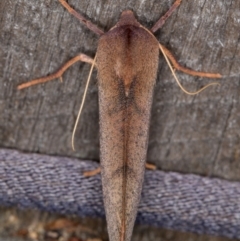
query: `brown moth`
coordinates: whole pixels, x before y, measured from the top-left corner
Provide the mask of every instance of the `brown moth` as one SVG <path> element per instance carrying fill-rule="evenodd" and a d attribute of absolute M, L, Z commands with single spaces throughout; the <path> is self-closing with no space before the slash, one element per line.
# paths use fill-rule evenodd
<path fill-rule="evenodd" d="M 150 115 L 154 88 L 158 67 L 159 49 L 160 47 L 165 57 L 166 54 L 175 68 L 189 74 L 206 77 L 215 78 L 221 77 L 221 75 L 194 71 L 180 66 L 169 51 L 157 41 L 153 34 L 156 31 L 163 25 L 165 21 L 180 4 L 181 0 L 177 0 L 163 17 L 149 30 L 142 26 L 135 18 L 132 11 L 127 10 L 122 13 L 120 19 L 115 26 L 105 33 L 70 7 L 64 0 L 59 0 L 62 5 L 90 29 L 100 36 L 97 52 L 94 60 L 83 54 L 78 55 L 67 63 L 56 73 L 18 86 L 18 89 L 20 89 L 61 77 L 65 70 L 74 63 L 78 61 L 82 61 L 90 63 L 98 69 L 99 89 L 100 121 L 100 136 L 101 170 L 104 202 L 110 241 L 130 241 L 141 194 L 143 180 L 144 176 L 148 139 Z"/>

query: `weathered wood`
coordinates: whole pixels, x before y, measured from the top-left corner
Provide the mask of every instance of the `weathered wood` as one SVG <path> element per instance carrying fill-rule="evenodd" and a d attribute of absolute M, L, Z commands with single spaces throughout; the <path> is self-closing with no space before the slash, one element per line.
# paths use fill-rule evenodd
<path fill-rule="evenodd" d="M 222 78 L 220 87 L 213 87 L 194 97 L 185 95 L 176 84 L 165 62 L 160 60 L 159 71 L 153 104 L 148 156 L 148 160 L 154 163 L 163 170 L 170 170 L 222 177 L 228 179 L 240 180 L 239 172 L 240 166 L 240 135 L 238 130 L 240 126 L 239 81 L 240 72 L 239 17 L 240 1 L 234 1 L 223 2 L 215 0 L 200 1 L 194 0 L 190 1 L 184 0 L 182 5 L 161 30 L 156 33 L 159 41 L 173 51 L 180 63 L 197 70 L 219 72 L 225 76 L 233 76 Z M 53 72 L 72 57 L 81 52 L 93 56 L 96 50 L 98 37 L 83 26 L 72 16 L 68 14 L 56 0 L 29 1 L 25 0 L 17 1 L 1 0 L 0 5 L 0 90 L 0 146 L 16 148 L 24 151 L 99 159 L 97 81 L 95 71 L 88 94 L 85 106 L 76 136 L 76 145 L 77 153 L 72 151 L 70 142 L 72 129 L 81 100 L 84 84 L 90 67 L 84 63 L 77 64 L 63 75 L 64 83 L 57 81 L 22 91 L 16 91 L 16 85 L 33 78 L 40 77 Z M 107 30 L 115 24 L 123 9 L 131 8 L 141 24 L 150 27 L 169 7 L 174 1 L 140 1 L 134 0 L 116 3 L 116 1 L 98 2 L 94 0 L 82 1 L 69 0 L 69 4 L 100 27 Z M 178 74 L 184 86 L 189 90 L 194 90 L 213 80 L 195 78 L 184 74 Z"/>

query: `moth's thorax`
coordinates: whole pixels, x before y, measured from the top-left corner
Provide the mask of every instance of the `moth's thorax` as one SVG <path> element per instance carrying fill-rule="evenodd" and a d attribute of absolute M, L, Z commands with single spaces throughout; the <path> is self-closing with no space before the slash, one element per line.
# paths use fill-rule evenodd
<path fill-rule="evenodd" d="M 112 73 L 111 75 L 123 81 L 125 88 L 125 93 L 128 95 L 129 87 L 140 71 L 141 73 L 144 68 L 146 72 L 149 72 L 149 68 L 146 66 L 152 65 L 156 65 L 158 61 L 158 43 L 154 36 L 148 32 L 138 23 L 133 14 L 130 10 L 123 12 L 119 21 L 110 31 L 101 36 L 98 47 L 97 54 L 97 63 L 99 76 L 105 73 L 104 69 L 109 65 L 108 73 L 105 75 Z"/>

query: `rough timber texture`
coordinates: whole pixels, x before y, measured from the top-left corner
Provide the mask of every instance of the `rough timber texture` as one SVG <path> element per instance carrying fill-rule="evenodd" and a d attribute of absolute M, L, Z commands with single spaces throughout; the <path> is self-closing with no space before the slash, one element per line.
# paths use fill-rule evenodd
<path fill-rule="evenodd" d="M 156 34 L 158 40 L 172 50 L 181 64 L 200 70 L 219 72 L 224 75 L 220 87 L 213 87 L 194 97 L 188 96 L 182 92 L 176 84 L 165 62 L 160 58 L 158 77 L 154 97 L 149 145 L 148 160 L 154 163 L 161 169 L 219 177 L 230 180 L 240 180 L 240 105 L 239 101 L 240 91 L 240 30 L 240 2 L 232 0 L 225 1 L 211 0 L 183 0 L 182 5 L 167 22 L 163 29 Z M 96 50 L 98 37 L 87 29 L 63 9 L 57 0 L 41 0 L 37 1 L 19 0 L 0 0 L 0 147 L 14 148 L 30 152 L 77 157 L 99 160 L 97 81 L 95 71 L 89 90 L 85 106 L 76 136 L 76 152 L 71 151 L 70 140 L 73 126 L 80 103 L 89 68 L 88 64 L 78 63 L 63 75 L 63 84 L 57 80 L 50 83 L 19 92 L 16 89 L 17 84 L 51 73 L 72 57 L 81 52 L 93 56 Z M 124 1 L 68 0 L 72 6 L 106 31 L 115 24 L 122 10 L 129 8 L 133 10 L 141 23 L 149 28 L 172 4 L 173 0 L 156 1 L 150 0 L 141 1 L 135 0 Z M 196 78 L 183 74 L 179 74 L 181 81 L 188 90 L 195 90 L 212 80 Z"/>
<path fill-rule="evenodd" d="M 188 96 L 182 92 L 176 84 L 165 62 L 161 57 L 159 65 L 159 73 L 155 90 L 149 143 L 148 160 L 154 163 L 161 169 L 215 176 L 233 180 L 240 180 L 240 116 L 239 89 L 240 67 L 240 18 L 239 11 L 240 1 L 227 1 L 209 0 L 205 1 L 191 0 L 183 0 L 180 7 L 167 22 L 161 31 L 157 31 L 157 39 L 173 51 L 180 63 L 198 70 L 219 72 L 225 76 L 220 82 L 221 87 L 213 87 L 196 96 Z M 70 145 L 70 138 L 75 118 L 80 104 L 85 82 L 90 67 L 86 64 L 77 64 L 64 74 L 62 84 L 58 80 L 23 91 L 16 91 L 16 85 L 31 79 L 46 75 L 55 71 L 64 63 L 72 57 L 81 52 L 94 56 L 97 45 L 98 36 L 91 32 L 61 6 L 57 0 L 47 0 L 35 1 L 21 0 L 17 1 L 1 0 L 0 5 L 1 12 L 0 35 L 0 108 L 1 112 L 0 121 L 0 146 L 14 148 L 31 152 L 73 156 L 84 158 L 99 159 L 98 124 L 98 101 L 96 71 L 93 75 L 84 109 L 76 136 L 76 144 L 77 152 L 73 152 Z M 122 10 L 129 8 L 133 10 L 141 23 L 149 28 L 169 7 L 174 1 L 125 1 L 120 4 L 113 1 L 99 1 L 91 0 L 85 1 L 69 0 L 69 4 L 106 31 L 116 23 Z M 213 80 L 196 78 L 183 74 L 179 74 L 181 81 L 188 90 L 194 90 Z"/>

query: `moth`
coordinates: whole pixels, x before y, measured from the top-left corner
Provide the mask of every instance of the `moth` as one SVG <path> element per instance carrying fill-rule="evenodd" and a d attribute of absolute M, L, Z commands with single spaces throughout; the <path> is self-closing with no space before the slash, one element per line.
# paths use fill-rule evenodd
<path fill-rule="evenodd" d="M 153 91 L 157 75 L 159 54 L 159 48 L 168 62 L 170 60 L 175 69 L 180 70 L 186 73 L 197 76 L 213 78 L 221 78 L 220 74 L 201 72 L 194 71 L 179 65 L 171 53 L 154 37 L 153 33 L 163 26 L 166 20 L 180 4 L 182 0 L 176 0 L 164 16 L 159 19 L 153 27 L 149 30 L 140 24 L 136 19 L 132 11 L 128 10 L 123 11 L 119 20 L 109 31 L 105 33 L 95 25 L 78 13 L 64 0 L 58 0 L 67 11 L 73 15 L 100 37 L 96 54 L 94 58 L 81 54 L 75 57 L 68 62 L 58 71 L 54 74 L 19 85 L 17 89 L 22 89 L 37 84 L 46 82 L 57 78 L 61 78 L 66 69 L 76 62 L 81 61 L 92 64 L 79 113 L 77 119 L 78 120 L 82 109 L 86 94 L 91 73 L 95 66 L 98 70 L 100 125 L 100 156 L 102 181 L 104 202 L 109 236 L 110 241 L 127 241 L 131 240 L 132 232 L 137 213 L 138 205 L 140 200 L 145 168 L 148 142 L 149 124 L 153 95 Z M 179 86 L 188 94 L 197 94 L 209 85 L 193 93 L 186 91 L 178 81 Z M 75 124 L 74 132 L 77 129 Z M 175 77 L 175 72 L 172 71 Z"/>

